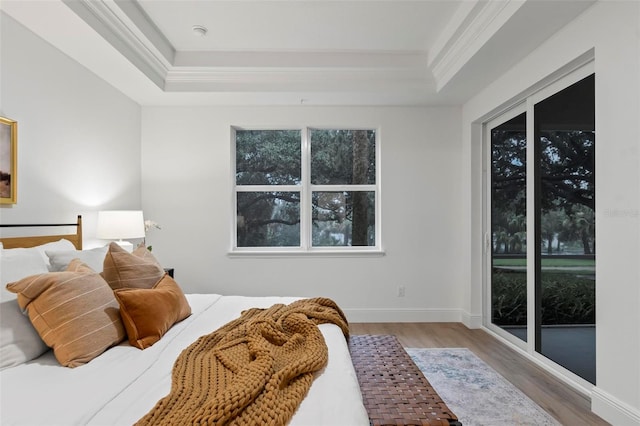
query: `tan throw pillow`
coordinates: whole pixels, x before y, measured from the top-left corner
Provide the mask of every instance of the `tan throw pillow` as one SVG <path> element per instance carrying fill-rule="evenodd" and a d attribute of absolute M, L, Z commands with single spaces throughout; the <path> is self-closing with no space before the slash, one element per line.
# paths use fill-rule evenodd
<path fill-rule="evenodd" d="M 7 289 L 17 294 L 19 306 L 27 312 L 32 324 L 44 342 L 53 349 L 55 356 L 62 366 L 75 367 L 85 364 L 112 346 L 125 339 L 125 331 L 119 313 L 119 306 L 111 289 L 101 276 L 83 263 L 76 259 L 71 261 L 66 271 L 48 273 L 33 275 L 7 285 Z"/>
<path fill-rule="evenodd" d="M 120 305 L 120 312 L 128 337 L 130 344 L 141 349 L 148 348 L 158 341 L 174 324 L 188 317 L 191 313 L 191 309 L 185 296 L 178 284 L 167 274 L 151 289 L 143 289 L 127 288 L 114 290 L 114 294 Z"/>
<path fill-rule="evenodd" d="M 161 266 L 159 261 L 153 255 L 144 245 L 139 245 L 132 253 L 133 255 L 138 257 L 148 262 L 157 264 L 157 265 Z"/>
<path fill-rule="evenodd" d="M 111 242 L 104 261 L 102 275 L 109 284 L 112 289 L 129 288 L 152 288 L 163 276 L 165 272 L 163 268 L 155 258 L 144 246 L 137 249 L 132 253 L 127 252 L 116 243 Z"/>

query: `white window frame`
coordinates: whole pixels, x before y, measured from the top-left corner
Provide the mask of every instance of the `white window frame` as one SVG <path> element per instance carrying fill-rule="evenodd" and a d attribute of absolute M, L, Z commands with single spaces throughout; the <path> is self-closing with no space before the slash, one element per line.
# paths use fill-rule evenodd
<path fill-rule="evenodd" d="M 231 126 L 230 136 L 231 142 L 231 180 L 232 184 L 231 199 L 231 248 L 227 255 L 231 257 L 285 257 L 289 256 L 356 257 L 383 256 L 384 252 L 382 248 L 381 216 L 381 157 L 380 128 L 375 126 L 280 126 L 276 127 L 266 126 Z M 295 130 L 301 132 L 301 185 L 236 185 L 236 134 L 238 130 Z M 311 185 L 311 147 L 310 134 L 312 130 L 375 130 L 376 184 L 348 185 Z M 237 247 L 237 192 L 271 191 L 300 192 L 300 247 Z M 375 246 L 344 246 L 312 247 L 312 193 L 319 191 L 337 192 L 354 190 L 374 192 L 375 200 L 374 206 L 375 216 Z"/>

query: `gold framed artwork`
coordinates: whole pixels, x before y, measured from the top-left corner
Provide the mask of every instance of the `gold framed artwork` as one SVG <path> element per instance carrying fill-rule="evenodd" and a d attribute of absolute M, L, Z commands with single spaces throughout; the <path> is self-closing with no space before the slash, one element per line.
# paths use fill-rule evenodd
<path fill-rule="evenodd" d="M 17 122 L 8 118 L 0 117 L 0 204 L 15 204 L 17 201 Z"/>

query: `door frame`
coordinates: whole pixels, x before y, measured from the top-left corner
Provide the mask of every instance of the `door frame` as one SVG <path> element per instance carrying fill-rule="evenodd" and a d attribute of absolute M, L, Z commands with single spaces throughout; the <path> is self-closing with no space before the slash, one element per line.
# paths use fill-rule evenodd
<path fill-rule="evenodd" d="M 483 317 L 482 322 L 484 327 L 515 347 L 521 350 L 529 357 L 585 394 L 590 395 L 593 384 L 536 351 L 536 325 L 538 316 L 536 310 L 536 281 L 537 271 L 535 243 L 530 240 L 531 235 L 536 241 L 536 229 L 535 222 L 536 208 L 535 161 L 534 108 L 536 104 L 596 72 L 593 58 L 570 70 L 537 90 L 523 95 L 519 102 L 513 103 L 511 107 L 501 110 L 483 121 L 482 125 L 483 225 Z M 491 288 L 491 179 L 491 129 L 524 112 L 526 112 L 526 136 L 527 140 L 526 167 L 527 173 L 526 180 L 527 248 L 527 341 L 522 340 L 492 323 Z"/>

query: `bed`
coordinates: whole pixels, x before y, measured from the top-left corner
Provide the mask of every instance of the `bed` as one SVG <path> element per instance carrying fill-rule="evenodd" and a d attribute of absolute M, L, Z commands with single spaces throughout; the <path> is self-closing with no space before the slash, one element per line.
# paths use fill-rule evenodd
<path fill-rule="evenodd" d="M 276 304 L 288 306 L 302 300 L 294 297 L 248 297 L 213 294 L 183 294 L 190 313 L 169 325 L 152 343 L 136 340 L 146 345 L 143 350 L 132 344 L 128 326 L 124 328 L 129 336 L 88 360 L 72 361 L 70 366 L 61 366 L 57 345 L 55 353 L 44 344 L 35 329 L 35 319 L 21 312 L 24 303 L 31 303 L 30 316 L 36 310 L 32 308 L 40 296 L 27 295 L 27 289 L 20 287 L 18 295 L 5 289 L 8 283 L 20 283 L 30 276 L 74 276 L 85 273 L 88 268 L 107 276 L 109 272 L 104 256 L 116 257 L 107 247 L 82 251 L 82 222 L 79 216 L 76 224 L 63 224 L 76 227 L 74 233 L 27 237 L 2 237 L 1 306 L 2 346 L 0 350 L 0 424 L 8 425 L 132 425 L 149 413 L 163 397 L 172 392 L 172 372 L 177 360 L 195 343 L 248 312 L 253 312 L 253 308 L 269 308 Z M 343 330 L 334 323 L 320 323 L 317 327 L 328 348 L 328 363 L 315 373 L 309 389 L 287 424 L 294 425 L 369 425 L 369 420 Z M 111 307 L 98 313 L 105 314 Z M 127 294 L 126 287 L 120 293 Z"/>

